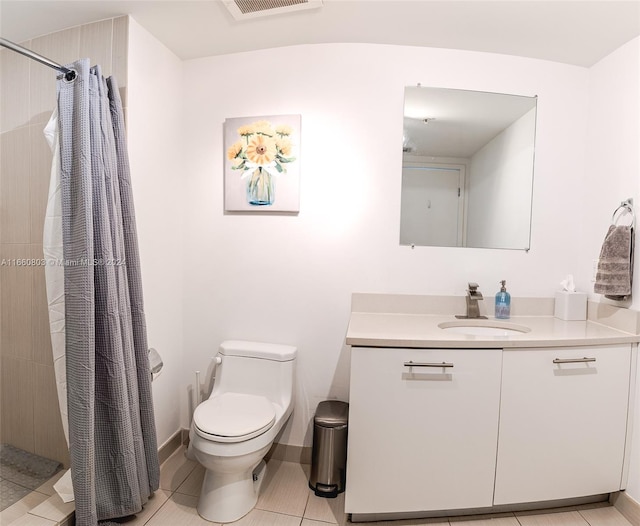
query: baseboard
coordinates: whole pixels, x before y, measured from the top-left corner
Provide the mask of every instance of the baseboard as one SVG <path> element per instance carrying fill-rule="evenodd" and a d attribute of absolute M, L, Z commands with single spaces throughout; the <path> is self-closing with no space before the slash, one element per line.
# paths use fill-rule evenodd
<path fill-rule="evenodd" d="M 159 463 L 161 464 L 167 460 L 184 442 L 184 434 L 182 429 L 180 429 L 163 444 L 159 447 L 158 451 Z"/>
<path fill-rule="evenodd" d="M 504 514 L 512 517 L 514 512 L 539 512 L 544 509 L 544 513 L 574 510 L 577 506 L 592 505 L 598 503 L 607 503 L 610 494 L 599 494 L 590 496 L 537 502 L 491 506 L 482 508 L 473 508 L 449 510 L 441 510 L 406 512 L 380 513 L 351 513 L 351 522 L 355 523 L 364 522 L 374 522 L 394 520 L 419 519 L 425 519 L 425 523 L 448 517 L 465 518 L 470 521 L 485 516 L 500 516 Z M 639 524 L 631 522 L 635 526 Z"/>
<path fill-rule="evenodd" d="M 311 464 L 312 452 L 312 447 L 299 446 L 284 444 L 274 443 L 265 457 L 265 461 L 270 459 L 277 460 L 300 463 L 301 464 Z"/>
<path fill-rule="evenodd" d="M 610 501 L 617 510 L 633 525 L 640 526 L 640 503 L 627 495 L 625 491 L 615 493 L 611 494 Z"/>

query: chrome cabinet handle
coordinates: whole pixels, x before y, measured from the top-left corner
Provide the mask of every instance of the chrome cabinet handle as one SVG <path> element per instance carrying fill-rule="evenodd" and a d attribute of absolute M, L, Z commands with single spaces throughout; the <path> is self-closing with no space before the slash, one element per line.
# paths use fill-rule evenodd
<path fill-rule="evenodd" d="M 437 368 L 441 367 L 446 368 L 450 368 L 455 367 L 453 363 L 440 362 L 442 363 L 417 362 L 410 361 L 404 363 L 404 367 L 433 367 Z"/>
<path fill-rule="evenodd" d="M 554 364 L 575 363 L 595 362 L 597 358 L 593 358 L 583 357 L 584 358 L 566 359 L 561 359 L 557 358 L 553 360 Z"/>

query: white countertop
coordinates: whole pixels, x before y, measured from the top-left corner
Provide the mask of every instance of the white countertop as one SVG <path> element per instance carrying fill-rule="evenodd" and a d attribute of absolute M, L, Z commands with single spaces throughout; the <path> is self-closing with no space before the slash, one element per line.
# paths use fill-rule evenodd
<path fill-rule="evenodd" d="M 452 333 L 437 327 L 442 322 L 460 321 L 453 316 L 386 313 L 370 313 L 352 312 L 346 338 L 346 344 L 354 346 L 421 348 L 498 348 L 600 345 L 622 343 L 631 343 L 640 341 L 640 336 L 608 327 L 602 324 L 590 321 L 563 321 L 552 316 L 512 317 L 509 322 L 528 327 L 532 331 L 525 333 L 514 333 L 507 336 L 476 336 Z"/>
<path fill-rule="evenodd" d="M 589 305 L 589 321 L 564 321 L 544 312 L 529 315 L 513 316 L 508 320 L 501 320 L 488 316 L 484 323 L 506 322 L 527 327 L 531 330 L 525 333 L 515 332 L 505 336 L 456 334 L 442 329 L 437 325 L 448 322 L 468 322 L 471 326 L 475 320 L 457 320 L 453 314 L 428 313 L 435 299 L 429 297 L 389 296 L 391 308 L 385 309 L 386 299 L 385 295 L 370 295 L 354 294 L 352 305 L 358 309 L 352 312 L 345 342 L 352 346 L 377 347 L 426 348 L 519 348 L 615 344 L 640 342 L 640 335 L 615 326 L 615 320 L 620 314 L 632 322 L 623 326 L 631 329 L 635 326 L 633 322 L 638 316 L 637 312 L 594 303 Z M 538 304 L 545 305 L 543 311 L 548 311 L 548 305 L 534 300 Z M 421 306 L 416 308 L 416 297 Z M 410 308 L 404 309 L 405 304 Z"/>

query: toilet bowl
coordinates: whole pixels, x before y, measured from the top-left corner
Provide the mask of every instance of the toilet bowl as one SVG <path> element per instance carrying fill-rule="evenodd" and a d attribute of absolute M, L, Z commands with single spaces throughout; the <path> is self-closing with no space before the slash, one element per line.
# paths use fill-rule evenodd
<path fill-rule="evenodd" d="M 252 510 L 257 501 L 260 487 L 266 472 L 264 457 L 292 413 L 295 372 L 296 348 L 291 346 L 243 341 L 226 341 L 221 344 L 217 359 L 214 387 L 208 399 L 200 404 L 194 412 L 190 433 L 189 456 L 196 459 L 206 470 L 197 508 L 198 513 L 205 519 L 213 522 L 224 523 L 236 521 Z"/>

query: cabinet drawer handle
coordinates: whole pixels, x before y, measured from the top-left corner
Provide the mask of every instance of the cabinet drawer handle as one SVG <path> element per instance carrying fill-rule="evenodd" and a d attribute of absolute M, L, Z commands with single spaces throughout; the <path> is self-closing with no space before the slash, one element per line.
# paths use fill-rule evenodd
<path fill-rule="evenodd" d="M 433 367 L 437 368 L 439 367 L 446 368 L 450 368 L 454 367 L 454 363 L 449 363 L 443 362 L 439 363 L 435 363 L 417 362 L 410 361 L 404 363 L 404 367 Z"/>
<path fill-rule="evenodd" d="M 597 358 L 593 358 L 583 357 L 584 358 L 566 359 L 561 359 L 557 358 L 553 360 L 554 365 L 555 364 L 576 363 L 595 362 Z"/>

